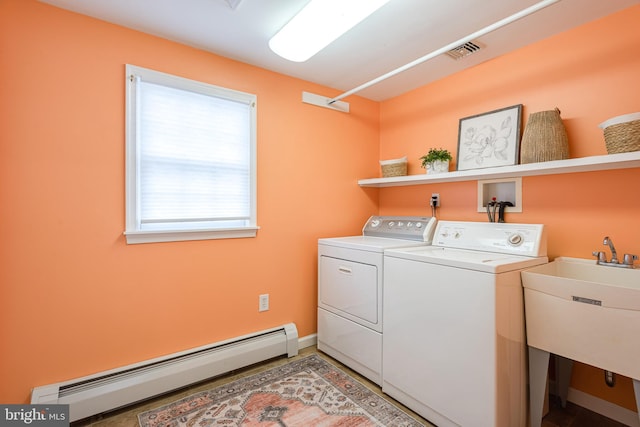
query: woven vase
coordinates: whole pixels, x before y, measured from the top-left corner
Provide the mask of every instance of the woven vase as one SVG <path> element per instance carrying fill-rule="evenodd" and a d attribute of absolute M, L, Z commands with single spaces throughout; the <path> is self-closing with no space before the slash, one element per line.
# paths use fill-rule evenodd
<path fill-rule="evenodd" d="M 553 110 L 531 113 L 525 128 L 520 146 L 521 164 L 567 159 L 569 156 L 568 143 L 568 139 L 564 125 L 560 116 L 560 110 L 556 108 Z"/>

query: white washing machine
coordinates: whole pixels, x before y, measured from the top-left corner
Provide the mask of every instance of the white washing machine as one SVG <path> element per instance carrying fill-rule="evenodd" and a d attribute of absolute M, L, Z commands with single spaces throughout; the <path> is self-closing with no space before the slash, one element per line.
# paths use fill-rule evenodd
<path fill-rule="evenodd" d="M 436 221 L 434 217 L 382 216 L 373 216 L 366 222 L 361 236 L 318 239 L 318 323 L 317 348 L 326 353 L 380 385 L 382 378 L 382 337 L 383 307 L 382 303 L 383 283 L 383 251 L 390 248 L 424 246 L 430 244 Z"/>
<path fill-rule="evenodd" d="M 383 336 L 383 391 L 440 427 L 452 426 L 521 427 L 526 426 L 526 364 L 523 290 L 521 284 L 520 270 L 548 262 L 546 255 L 546 233 L 543 225 L 527 224 L 439 221 L 433 239 L 433 245 L 426 247 L 393 249 L 385 251 Z"/>

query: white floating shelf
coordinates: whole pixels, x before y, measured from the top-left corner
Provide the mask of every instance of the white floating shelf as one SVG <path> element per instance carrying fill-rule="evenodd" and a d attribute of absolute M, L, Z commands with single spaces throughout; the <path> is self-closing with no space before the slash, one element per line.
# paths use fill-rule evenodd
<path fill-rule="evenodd" d="M 633 152 L 594 156 L 579 158 L 517 165 L 459 171 L 455 171 L 441 174 L 426 174 L 379 178 L 362 179 L 358 181 L 360 187 L 385 187 L 418 185 L 438 183 L 492 179 L 515 177 L 560 174 L 619 169 L 640 167 L 640 151 Z"/>

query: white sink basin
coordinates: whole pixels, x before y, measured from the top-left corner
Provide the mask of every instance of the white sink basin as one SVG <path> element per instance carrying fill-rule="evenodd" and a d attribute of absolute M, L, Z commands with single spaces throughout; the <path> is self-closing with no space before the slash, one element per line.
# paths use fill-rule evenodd
<path fill-rule="evenodd" d="M 553 262 L 526 270 L 521 273 L 524 287 L 527 341 L 529 346 L 640 380 L 640 341 L 637 337 L 640 330 L 640 269 L 630 269 L 597 265 L 595 260 L 568 258 L 557 258 Z"/>

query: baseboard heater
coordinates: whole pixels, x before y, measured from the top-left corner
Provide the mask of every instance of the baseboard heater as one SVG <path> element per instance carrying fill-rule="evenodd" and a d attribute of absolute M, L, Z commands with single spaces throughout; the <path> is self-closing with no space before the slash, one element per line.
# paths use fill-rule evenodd
<path fill-rule="evenodd" d="M 70 421 L 75 421 L 125 406 L 154 396 L 266 360 L 283 355 L 290 357 L 298 355 L 298 336 L 296 324 L 290 323 L 279 327 L 250 334 L 185 351 L 64 382 L 37 387 L 32 390 L 31 404 L 70 404 Z"/>

